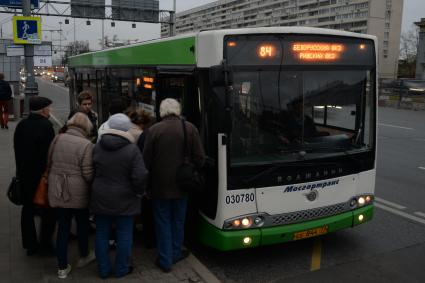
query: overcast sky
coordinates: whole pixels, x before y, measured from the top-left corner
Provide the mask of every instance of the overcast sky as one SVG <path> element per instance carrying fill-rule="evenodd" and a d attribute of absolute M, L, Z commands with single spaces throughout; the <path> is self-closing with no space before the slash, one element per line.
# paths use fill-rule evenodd
<path fill-rule="evenodd" d="M 120 40 L 133 39 L 146 40 L 160 37 L 160 24 L 154 24 L 136 23 L 136 29 L 131 27 L 132 22 L 116 22 L 116 27 L 110 27 L 111 20 L 104 20 L 104 34 L 110 36 L 117 35 Z M 99 41 L 102 34 L 102 21 L 98 20 L 92 20 L 90 26 L 86 26 L 86 19 L 77 19 L 75 24 L 76 28 L 76 40 L 90 40 L 90 49 L 100 49 Z M 413 28 L 413 22 L 419 21 L 421 17 L 425 19 L 425 0 L 404 0 L 402 31 L 404 32 Z M 62 38 L 62 45 L 74 40 L 74 27 L 72 18 L 69 25 L 62 24 L 63 33 L 61 39 L 58 32 L 43 32 L 43 40 L 49 41 L 52 39 L 55 45 L 59 45 Z M 185 10 L 209 3 L 214 2 L 214 0 L 176 0 L 177 12 Z M 12 14 L 0 14 L 0 26 L 2 31 L 3 37 L 10 38 L 12 35 L 12 29 L 11 20 Z M 54 17 L 43 17 L 42 22 L 42 30 L 58 30 L 60 27 L 59 22 L 64 22 L 64 18 Z M 173 9 L 173 0 L 160 0 L 160 9 L 169 10 Z M 109 4 L 111 0 L 106 0 L 106 4 Z M 374 0 L 377 1 L 385 1 L 383 0 Z"/>

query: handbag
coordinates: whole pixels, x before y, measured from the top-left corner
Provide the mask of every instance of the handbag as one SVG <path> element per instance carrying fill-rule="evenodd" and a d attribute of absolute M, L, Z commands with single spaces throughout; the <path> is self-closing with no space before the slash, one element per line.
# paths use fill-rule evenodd
<path fill-rule="evenodd" d="M 201 194 L 204 190 L 204 179 L 202 174 L 198 168 L 190 161 L 188 145 L 187 140 L 187 133 L 184 119 L 181 119 L 184 136 L 184 159 L 183 163 L 179 166 L 177 170 L 176 181 L 178 186 L 181 191 L 191 194 Z"/>
<path fill-rule="evenodd" d="M 52 164 L 52 157 L 54 149 L 55 146 L 57 141 L 60 134 L 53 140 L 52 146 L 49 152 L 48 161 L 47 167 L 45 171 L 42 175 L 39 182 L 37 187 L 33 198 L 33 202 L 36 206 L 43 207 L 49 207 L 48 194 L 48 177 L 50 168 Z"/>
<path fill-rule="evenodd" d="M 11 183 L 10 183 L 8 188 L 7 195 L 8 198 L 13 204 L 18 205 L 23 205 L 23 200 L 22 187 L 20 182 L 18 178 L 17 177 L 13 177 Z"/>
<path fill-rule="evenodd" d="M 38 206 L 41 207 L 49 207 L 48 194 L 48 183 L 47 179 L 48 175 L 48 171 L 46 168 L 46 170 L 40 179 L 33 199 L 33 203 Z"/>

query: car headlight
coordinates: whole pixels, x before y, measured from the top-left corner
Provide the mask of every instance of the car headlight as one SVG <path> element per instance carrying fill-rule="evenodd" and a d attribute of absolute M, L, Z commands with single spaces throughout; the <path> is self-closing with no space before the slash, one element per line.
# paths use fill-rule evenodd
<path fill-rule="evenodd" d="M 264 222 L 264 216 L 256 214 L 254 215 L 250 215 L 226 220 L 224 223 L 223 228 L 227 230 L 236 230 L 240 229 L 257 228 L 263 226 Z"/>

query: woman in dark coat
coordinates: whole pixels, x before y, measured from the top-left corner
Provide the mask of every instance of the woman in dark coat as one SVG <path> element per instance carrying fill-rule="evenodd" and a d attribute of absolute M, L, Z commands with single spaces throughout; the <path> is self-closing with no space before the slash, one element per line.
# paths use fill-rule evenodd
<path fill-rule="evenodd" d="M 142 156 L 131 135 L 127 132 L 132 124 L 125 114 L 116 114 L 111 116 L 108 122 L 110 129 L 106 130 L 100 141 L 95 147 L 93 157 L 95 177 L 93 182 L 90 209 L 95 214 L 96 224 L 96 257 L 100 278 L 107 278 L 111 271 L 109 260 L 109 248 L 108 244 L 113 223 L 116 225 L 116 231 L 117 247 L 114 272 L 116 277 L 122 277 L 131 272 L 132 268 L 129 264 L 132 249 L 133 223 L 134 216 L 140 214 L 141 208 L 141 197 L 144 192 L 147 178 L 147 173 Z"/>

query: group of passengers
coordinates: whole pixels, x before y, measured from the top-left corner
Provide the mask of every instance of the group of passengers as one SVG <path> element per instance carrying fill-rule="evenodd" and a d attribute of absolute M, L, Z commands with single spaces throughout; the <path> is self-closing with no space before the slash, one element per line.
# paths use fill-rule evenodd
<path fill-rule="evenodd" d="M 42 96 L 30 97 L 30 115 L 17 124 L 14 136 L 14 144 L 17 173 L 24 191 L 24 202 L 22 210 L 21 225 L 23 246 L 29 256 L 37 253 L 55 250 L 58 261 L 58 278 L 66 278 L 71 270 L 71 266 L 68 262 L 67 251 L 72 219 L 75 218 L 80 258 L 77 263 L 77 267 L 83 267 L 96 259 L 100 278 L 106 278 L 112 274 L 116 277 L 122 277 L 132 272 L 133 268 L 130 263 L 133 240 L 134 217 L 141 214 L 142 198 L 151 202 L 154 223 L 154 229 L 144 225 L 143 230 L 150 229 L 155 230 L 158 256 L 155 264 L 164 272 L 171 272 L 172 265 L 188 256 L 189 252 L 182 248 L 184 233 L 184 226 L 187 204 L 187 195 L 176 185 L 176 173 L 184 158 L 184 138 L 181 119 L 181 106 L 177 100 L 168 98 L 162 101 L 159 110 L 161 121 L 152 124 L 149 114 L 138 109 L 131 109 L 123 113 L 120 100 L 111 105 L 109 119 L 97 129 L 97 115 L 92 109 L 93 99 L 89 92 L 83 90 L 78 97 L 79 108 L 72 112 L 64 127 L 56 137 L 52 125 L 48 120 L 52 101 Z M 192 162 L 198 166 L 202 166 L 205 156 L 198 132 L 194 125 L 186 121 L 187 143 Z M 47 171 L 49 208 L 36 207 L 33 203 L 33 198 L 40 179 Z M 94 253 L 89 247 L 89 215 L 94 215 L 96 229 Z M 112 268 L 109 258 L 109 254 L 111 234 L 114 234 L 116 245 L 115 263 Z M 42 216 L 41 240 L 38 242 L 34 221 L 35 214 Z M 51 239 L 57 222 L 58 229 L 55 249 L 52 246 Z"/>

